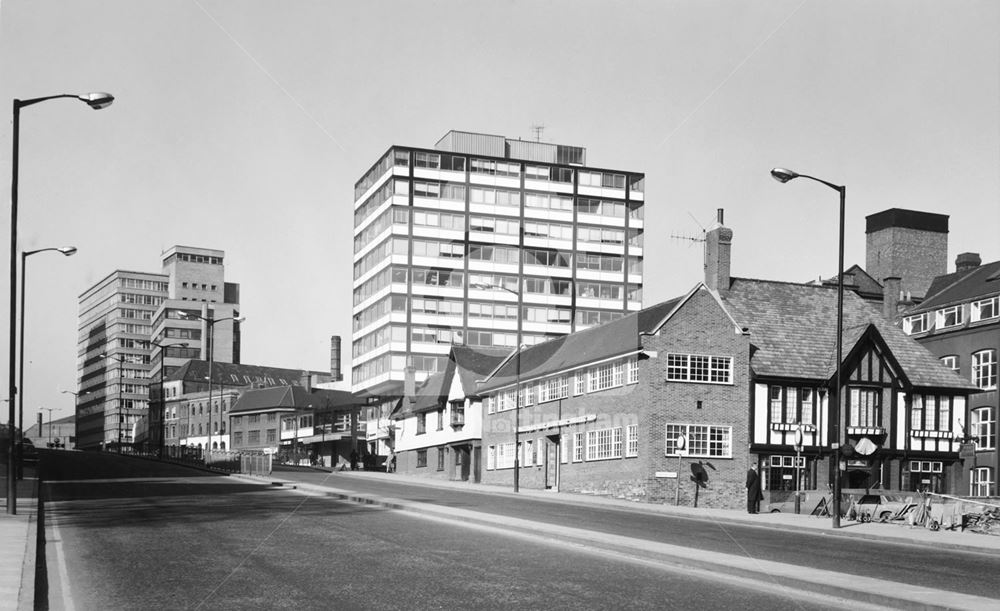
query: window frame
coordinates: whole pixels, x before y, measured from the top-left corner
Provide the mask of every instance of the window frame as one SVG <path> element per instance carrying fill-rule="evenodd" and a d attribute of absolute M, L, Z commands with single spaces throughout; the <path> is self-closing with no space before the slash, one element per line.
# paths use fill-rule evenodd
<path fill-rule="evenodd" d="M 977 385 L 980 389 L 988 391 L 997 389 L 997 350 L 990 348 L 974 352 L 971 356 L 971 379 L 972 383 Z M 985 360 L 987 356 L 990 360 Z"/>

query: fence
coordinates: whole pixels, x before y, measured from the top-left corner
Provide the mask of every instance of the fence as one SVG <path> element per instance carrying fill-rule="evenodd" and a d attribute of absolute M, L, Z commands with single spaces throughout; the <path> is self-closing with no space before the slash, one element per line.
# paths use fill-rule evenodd
<path fill-rule="evenodd" d="M 209 450 L 206 456 L 203 449 L 195 446 L 165 446 L 161 454 L 159 449 L 146 446 L 122 446 L 121 453 L 136 456 L 158 459 L 170 462 L 198 466 L 206 466 L 213 469 L 229 473 L 239 473 L 251 475 L 270 475 L 272 468 L 272 455 L 259 452 L 241 452 L 222 450 Z"/>

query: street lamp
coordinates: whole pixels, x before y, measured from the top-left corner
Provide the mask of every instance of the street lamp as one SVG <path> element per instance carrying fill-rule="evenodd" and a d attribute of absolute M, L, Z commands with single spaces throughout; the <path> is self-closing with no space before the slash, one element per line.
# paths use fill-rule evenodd
<path fill-rule="evenodd" d="M 81 95 L 61 94 L 24 100 L 13 99 L 12 144 L 11 218 L 10 231 L 10 278 L 9 371 L 9 430 L 11 443 L 8 449 L 9 468 L 14 469 L 16 456 L 13 441 L 15 437 L 15 409 L 14 400 L 17 393 L 15 369 L 14 363 L 16 359 L 17 303 L 17 229 L 18 195 L 19 141 L 19 120 L 21 108 L 49 100 L 60 98 L 76 98 L 96 110 L 109 107 L 115 98 L 109 93 L 91 93 Z M 16 514 L 16 486 L 12 477 L 8 477 L 7 486 L 7 514 Z"/>
<path fill-rule="evenodd" d="M 48 449 L 52 447 L 52 413 L 55 408 L 43 408 L 49 412 L 49 432 L 47 445 Z"/>
<path fill-rule="evenodd" d="M 71 256 L 77 252 L 76 247 L 70 246 L 66 247 L 55 247 L 45 248 L 29 251 L 22 251 L 21 256 L 20 323 L 19 339 L 18 390 L 18 419 L 22 432 L 24 428 L 23 409 L 24 395 L 24 364 L 25 320 L 26 316 L 25 299 L 26 289 L 26 260 L 29 256 L 43 252 L 52 251 L 59 252 L 65 256 Z"/>
<path fill-rule="evenodd" d="M 517 292 L 502 285 L 474 283 L 469 287 L 485 290 L 493 289 L 505 291 L 514 295 L 518 298 L 518 308 L 515 355 L 515 416 L 514 437 L 515 445 L 513 491 L 519 493 L 520 449 L 519 427 L 520 419 L 520 393 L 522 326 L 521 295 Z"/>
<path fill-rule="evenodd" d="M 165 355 L 164 348 L 171 347 L 179 347 L 184 348 L 190 345 L 186 342 L 167 344 L 162 344 L 154 340 L 150 340 L 150 344 L 157 347 L 160 352 L 159 399 L 158 422 L 158 431 L 157 435 L 158 439 L 159 458 L 163 460 L 163 455 L 165 443 L 165 407 L 164 384 Z M 150 416 L 149 420 L 151 423 L 152 419 Z"/>
<path fill-rule="evenodd" d="M 209 369 L 208 376 L 209 380 L 208 395 L 208 422 L 207 439 L 205 448 L 204 459 L 205 464 L 208 465 L 208 453 L 211 447 L 212 401 L 213 368 L 214 356 L 214 328 L 215 324 L 226 321 L 231 320 L 235 323 L 239 323 L 244 321 L 246 317 L 238 316 L 234 316 L 217 319 L 184 312 L 180 312 L 181 317 L 185 319 L 197 319 L 206 323 L 208 327 L 208 334 L 206 343 L 207 349 Z"/>
<path fill-rule="evenodd" d="M 836 349 L 836 376 L 835 401 L 830 401 L 832 419 L 834 474 L 832 508 L 832 528 L 840 528 L 841 495 L 840 450 L 840 414 L 842 371 L 843 315 L 844 289 L 843 285 L 845 212 L 846 186 L 837 185 L 815 177 L 797 173 L 783 168 L 773 168 L 771 172 L 772 177 L 779 182 L 784 183 L 796 178 L 806 178 L 823 184 L 839 192 L 840 196 L 839 217 L 838 291 Z"/>
<path fill-rule="evenodd" d="M 123 425 L 122 421 L 123 411 L 123 389 L 124 385 L 123 378 L 123 364 L 126 359 L 125 355 L 110 355 L 106 353 L 101 353 L 98 357 L 107 359 L 111 358 L 118 361 L 118 380 L 119 392 L 118 409 L 117 436 L 118 440 L 117 447 L 117 453 L 121 454 L 122 434 Z"/>

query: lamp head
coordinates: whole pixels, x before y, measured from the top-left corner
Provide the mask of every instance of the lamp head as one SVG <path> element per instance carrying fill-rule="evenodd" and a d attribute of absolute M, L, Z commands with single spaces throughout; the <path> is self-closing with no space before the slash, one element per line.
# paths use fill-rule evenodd
<path fill-rule="evenodd" d="M 81 95 L 77 97 L 86 103 L 93 109 L 98 110 L 106 108 L 112 104 L 114 100 L 114 96 L 108 93 L 102 92 L 95 92 Z"/>
<path fill-rule="evenodd" d="M 780 183 L 785 183 L 800 176 L 796 172 L 783 168 L 775 168 L 770 171 L 772 177 Z"/>
<path fill-rule="evenodd" d="M 245 321 L 247 317 L 243 316 L 238 316 L 240 317 L 234 317 L 233 320 L 234 323 L 240 323 Z"/>
<path fill-rule="evenodd" d="M 55 249 L 59 252 L 66 256 L 71 256 L 77 252 L 77 248 L 73 246 L 67 247 L 62 247 Z"/>

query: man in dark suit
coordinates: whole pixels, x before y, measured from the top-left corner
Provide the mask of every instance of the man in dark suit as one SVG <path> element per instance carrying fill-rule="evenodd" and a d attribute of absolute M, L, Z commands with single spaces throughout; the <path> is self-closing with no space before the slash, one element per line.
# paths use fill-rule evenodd
<path fill-rule="evenodd" d="M 752 465 L 747 473 L 746 485 L 747 491 L 747 509 L 748 513 L 753 514 L 759 513 L 760 502 L 763 498 L 760 478 L 755 465 Z"/>

